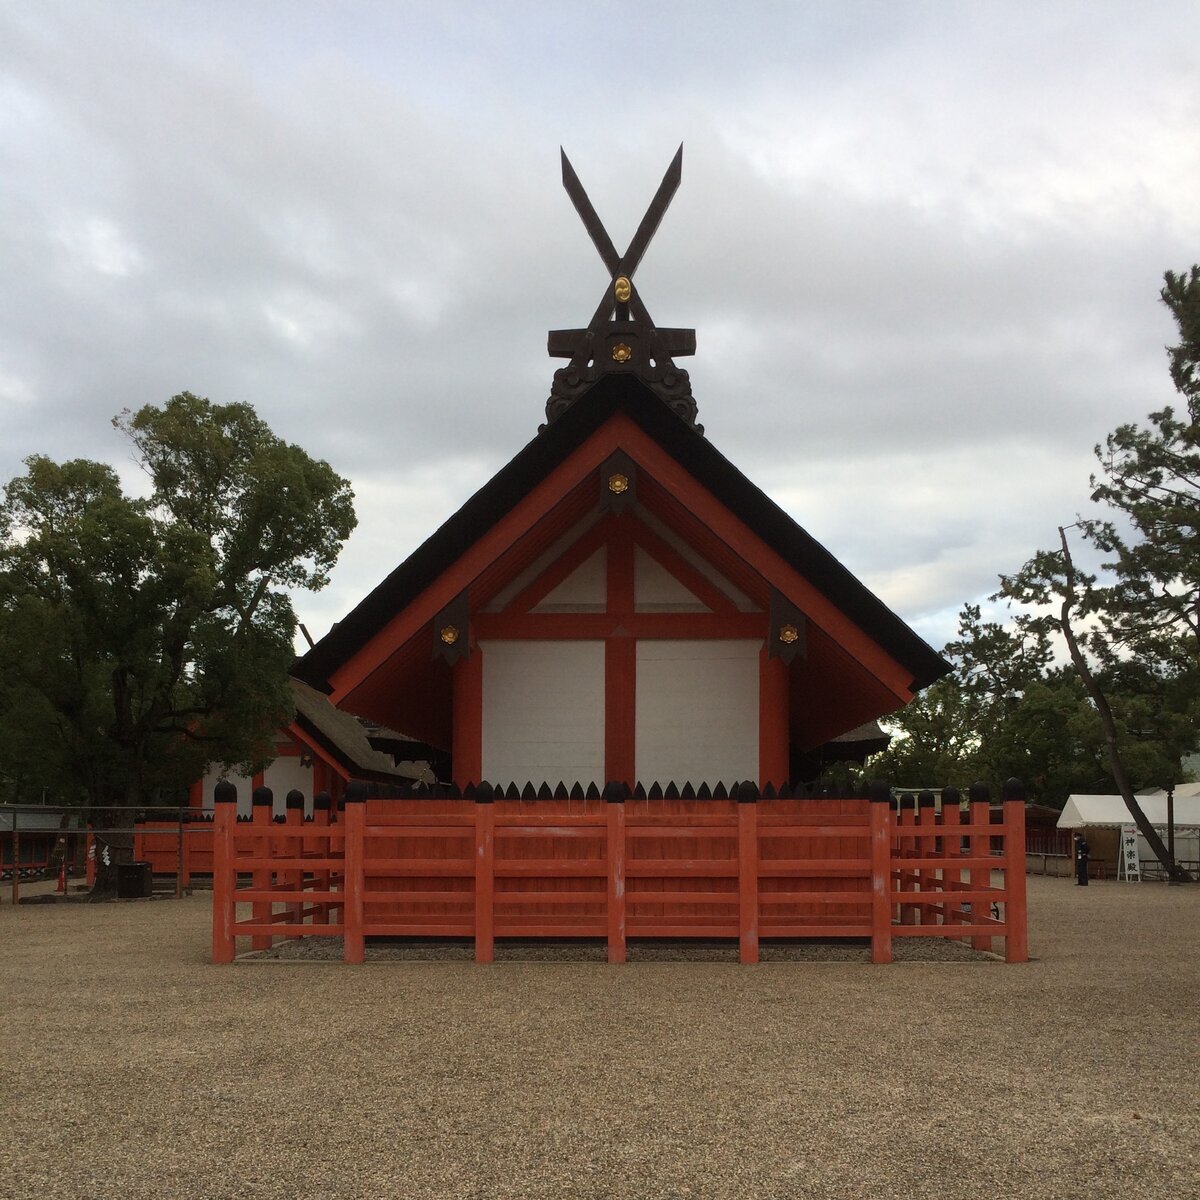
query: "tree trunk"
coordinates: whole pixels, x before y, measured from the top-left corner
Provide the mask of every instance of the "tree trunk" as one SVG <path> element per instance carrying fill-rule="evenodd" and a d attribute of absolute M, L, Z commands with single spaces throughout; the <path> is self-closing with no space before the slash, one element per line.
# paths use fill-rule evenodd
<path fill-rule="evenodd" d="M 1190 882 L 1192 877 L 1173 860 L 1156 829 L 1149 821 L 1135 796 L 1120 755 L 1116 722 L 1107 699 L 1092 673 L 1073 631 L 1070 615 L 1075 593 L 1075 572 L 1063 526 L 1059 528 L 1066 573 L 1067 592 L 1063 599 L 1060 624 L 1073 664 L 1097 710 L 1103 731 L 1111 774 L 1120 794 L 1138 829 L 1166 871 L 1170 880 L 1175 883 Z"/>

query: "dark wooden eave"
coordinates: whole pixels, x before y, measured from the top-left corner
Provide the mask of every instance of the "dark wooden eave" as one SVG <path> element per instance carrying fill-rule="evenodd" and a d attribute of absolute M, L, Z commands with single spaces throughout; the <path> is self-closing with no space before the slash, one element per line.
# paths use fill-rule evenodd
<path fill-rule="evenodd" d="M 625 413 L 657 445 L 911 674 L 913 690 L 925 687 L 952 670 L 946 662 L 821 545 L 704 438 L 632 375 L 607 375 L 600 380 L 554 422 L 548 425 L 297 662 L 293 673 L 313 686 L 328 692 L 330 676 L 437 579 L 574 450 L 616 413 Z"/>

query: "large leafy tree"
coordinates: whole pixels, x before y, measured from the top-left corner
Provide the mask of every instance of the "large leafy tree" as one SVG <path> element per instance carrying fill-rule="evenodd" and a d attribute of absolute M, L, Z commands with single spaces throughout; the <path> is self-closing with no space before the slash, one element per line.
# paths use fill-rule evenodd
<path fill-rule="evenodd" d="M 209 761 L 255 766 L 269 754 L 273 731 L 290 712 L 287 684 L 296 618 L 286 589 L 320 589 L 355 523 L 350 486 L 326 464 L 276 437 L 247 404 L 218 405 L 185 392 L 161 405 L 116 417 L 149 479 L 148 497 L 126 496 L 112 467 L 82 459 L 59 464 L 39 455 L 26 459 L 26 472 L 6 485 L 0 509 L 0 751 L 11 780 L 48 781 L 99 810 L 119 804 L 145 804 L 196 779 Z"/>
<path fill-rule="evenodd" d="M 1079 568 L 1066 527 L 1059 529 L 1059 548 L 1037 554 L 1017 574 L 1002 581 L 1002 594 L 1032 610 L 1029 620 L 1061 633 L 1074 666 L 1100 720 L 1110 772 L 1136 824 L 1174 879 L 1184 878 L 1135 798 L 1139 770 L 1152 769 L 1173 778 L 1173 763 L 1145 763 L 1145 725 L 1195 745 L 1200 651 L 1200 384 L 1200 267 L 1181 274 L 1167 272 L 1161 296 L 1176 321 L 1180 341 L 1168 349 L 1172 380 L 1184 403 L 1183 413 L 1169 407 L 1150 414 L 1147 425 L 1122 425 L 1095 449 L 1101 470 L 1093 479 L 1093 500 L 1109 508 L 1108 516 L 1077 523 L 1080 536 L 1104 555 L 1103 575 L 1093 575 Z M 1122 715 L 1105 678 L 1136 678 L 1142 709 Z"/>

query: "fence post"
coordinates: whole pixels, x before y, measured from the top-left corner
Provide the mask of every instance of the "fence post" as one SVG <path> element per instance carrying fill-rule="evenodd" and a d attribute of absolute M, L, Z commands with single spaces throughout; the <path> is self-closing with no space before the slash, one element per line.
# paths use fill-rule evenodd
<path fill-rule="evenodd" d="M 936 913 L 929 903 L 932 898 L 937 875 L 937 868 L 921 866 L 917 871 L 917 885 L 923 902 L 915 909 L 915 923 L 920 924 L 936 924 Z M 931 790 L 923 789 L 917 797 L 917 826 L 923 835 L 932 832 L 936 826 L 935 798 Z M 915 847 L 917 856 L 922 859 L 934 858 L 936 854 L 936 842 L 934 838 L 923 836 L 916 838 Z"/>
<path fill-rule="evenodd" d="M 626 961 L 625 830 L 626 826 L 625 811 L 626 785 L 609 781 L 604 789 L 607 817 L 607 841 L 608 881 L 607 909 L 608 921 L 608 963 L 622 963 Z"/>
<path fill-rule="evenodd" d="M 990 855 L 990 789 L 985 782 L 977 782 L 969 788 L 970 812 L 970 855 L 979 858 L 981 849 L 984 855 Z M 973 892 L 991 887 L 991 866 L 977 867 L 971 867 L 969 874 L 970 887 Z M 980 924 L 979 917 L 990 915 L 987 900 L 973 898 L 971 902 L 972 924 Z M 993 949 L 991 935 L 973 935 L 970 940 L 972 949 L 989 952 Z"/>
<path fill-rule="evenodd" d="M 1005 957 L 1007 962 L 1028 962 L 1028 946 L 1025 849 L 1025 788 L 1019 779 L 1011 778 L 1004 784 L 1003 803 L 1005 850 Z"/>
<path fill-rule="evenodd" d="M 873 782 L 869 787 L 870 844 L 872 903 L 872 916 L 871 955 L 873 963 L 882 964 L 890 963 L 893 957 L 891 928 L 892 916 L 891 876 L 892 870 L 891 791 L 885 782 Z"/>
<path fill-rule="evenodd" d="M 12 901 L 13 905 L 19 904 L 20 889 L 19 885 L 20 873 L 20 836 L 18 827 L 19 811 L 14 809 L 12 815 Z"/>
<path fill-rule="evenodd" d="M 942 790 L 942 854 L 945 864 L 942 868 L 942 888 L 944 895 L 941 924 L 945 925 L 962 924 L 965 918 L 960 897 L 962 878 L 962 869 L 954 866 L 954 860 L 962 857 L 961 818 L 961 797 L 959 789 L 951 786 Z"/>
<path fill-rule="evenodd" d="M 476 787 L 475 795 L 475 962 L 490 963 L 494 958 L 494 823 L 493 790 L 490 784 L 483 782 Z"/>
<path fill-rule="evenodd" d="M 752 964 L 759 962 L 758 878 L 759 858 L 757 815 L 758 788 L 752 781 L 739 784 L 737 799 L 739 906 L 739 963 Z"/>
<path fill-rule="evenodd" d="M 356 781 L 348 786 L 345 793 L 344 891 L 343 926 L 344 962 L 354 964 L 363 964 L 365 952 L 364 920 L 366 784 Z"/>
<path fill-rule="evenodd" d="M 292 789 L 287 794 L 285 801 L 285 820 L 288 827 L 304 826 L 304 796 L 298 789 Z M 304 872 L 302 868 L 293 868 L 283 876 L 289 890 L 304 891 Z M 294 836 L 286 841 L 286 857 L 297 859 L 303 857 L 304 842 L 302 838 Z M 301 924 L 304 905 L 302 900 L 294 900 L 287 903 L 286 908 L 290 915 L 289 924 Z"/>
<path fill-rule="evenodd" d="M 85 848 L 85 881 L 89 890 L 94 887 L 96 875 L 95 848 L 94 828 L 90 818 L 87 822 L 87 828 Z"/>
<path fill-rule="evenodd" d="M 273 791 L 267 786 L 257 786 L 252 792 L 252 826 L 256 827 L 256 835 L 253 840 L 255 858 L 264 859 L 270 856 L 272 843 L 270 833 L 273 817 Z M 259 900 L 252 903 L 252 919 L 257 923 L 268 924 L 274 907 L 269 900 Z M 260 868 L 252 870 L 252 887 L 256 890 L 265 891 L 271 888 L 272 874 L 269 868 Z M 270 933 L 251 935 L 251 950 L 267 950 L 272 946 L 273 940 Z"/>
<path fill-rule="evenodd" d="M 175 894 L 177 899 L 182 898 L 187 879 L 186 853 L 184 841 L 185 833 L 185 808 L 180 806 L 178 814 L 178 835 Z"/>
<path fill-rule="evenodd" d="M 313 827 L 327 829 L 330 823 L 331 800 L 328 791 L 320 791 L 313 797 Z M 313 924 L 330 924 L 332 906 L 327 900 L 314 903 Z M 314 887 L 317 892 L 328 893 L 331 887 L 332 872 L 327 867 L 313 873 Z M 316 855 L 327 860 L 332 856 L 331 839 L 327 836 L 315 843 Z"/>
<path fill-rule="evenodd" d="M 235 956 L 235 938 L 237 874 L 235 856 L 235 825 L 237 817 L 237 788 L 225 779 L 217 783 L 214 794 L 213 857 L 213 899 L 212 962 L 217 963 L 231 963 Z"/>

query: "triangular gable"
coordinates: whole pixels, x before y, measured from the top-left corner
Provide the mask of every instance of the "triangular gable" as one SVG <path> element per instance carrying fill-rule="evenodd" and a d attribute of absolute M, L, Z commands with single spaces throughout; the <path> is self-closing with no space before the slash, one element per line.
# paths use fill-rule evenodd
<path fill-rule="evenodd" d="M 412 666 L 428 659 L 432 620 L 455 597 L 470 591 L 472 604 L 490 606 L 498 593 L 596 510 L 596 472 L 612 454 L 627 454 L 640 470 L 638 500 L 649 517 L 694 551 L 694 555 L 764 609 L 770 589 L 776 589 L 828 639 L 824 665 L 844 662 L 876 681 L 878 694 L 860 720 L 892 710 L 949 668 L 935 653 L 788 516 L 711 446 L 632 378 L 607 378 L 537 437 L 301 660 L 299 673 L 360 712 L 385 691 L 372 677 L 401 654 Z M 713 591 L 697 590 L 704 575 L 692 566 L 689 580 L 668 564 L 667 570 L 711 609 Z M 813 732 L 834 736 L 845 729 L 820 730 L 818 721 Z M 804 700 L 816 715 L 815 699 Z"/>

